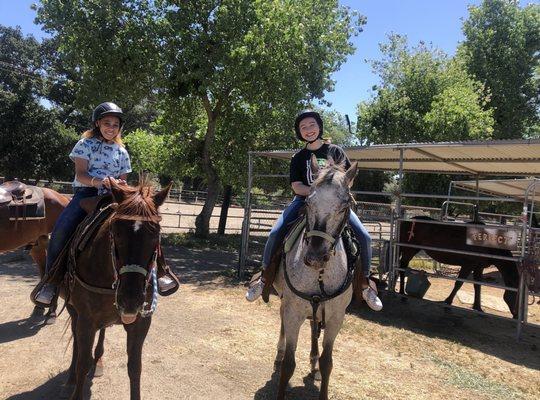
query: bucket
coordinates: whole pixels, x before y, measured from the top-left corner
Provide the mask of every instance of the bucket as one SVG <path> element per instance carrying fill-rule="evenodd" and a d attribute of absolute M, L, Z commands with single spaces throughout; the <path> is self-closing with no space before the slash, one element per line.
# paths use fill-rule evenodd
<path fill-rule="evenodd" d="M 431 284 L 428 279 L 426 272 L 422 270 L 414 270 L 410 269 L 407 273 L 407 283 L 406 281 L 405 291 L 409 296 L 419 298 L 423 298 L 429 288 Z"/>

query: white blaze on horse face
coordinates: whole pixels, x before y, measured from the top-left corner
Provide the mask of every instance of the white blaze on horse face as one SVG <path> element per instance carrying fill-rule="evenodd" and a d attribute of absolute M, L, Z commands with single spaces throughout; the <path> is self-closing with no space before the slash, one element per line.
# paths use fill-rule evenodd
<path fill-rule="evenodd" d="M 134 232 L 137 232 L 140 228 L 142 226 L 142 222 L 140 221 L 135 221 L 134 224 L 133 229 L 134 227 Z"/>

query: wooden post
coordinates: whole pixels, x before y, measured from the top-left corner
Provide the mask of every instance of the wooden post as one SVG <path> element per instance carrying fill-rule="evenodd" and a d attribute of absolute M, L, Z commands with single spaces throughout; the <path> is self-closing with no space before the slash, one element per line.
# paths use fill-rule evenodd
<path fill-rule="evenodd" d="M 225 234 L 226 223 L 232 195 L 232 188 L 229 184 L 225 188 L 223 200 L 221 207 L 220 219 L 217 233 L 221 235 Z"/>

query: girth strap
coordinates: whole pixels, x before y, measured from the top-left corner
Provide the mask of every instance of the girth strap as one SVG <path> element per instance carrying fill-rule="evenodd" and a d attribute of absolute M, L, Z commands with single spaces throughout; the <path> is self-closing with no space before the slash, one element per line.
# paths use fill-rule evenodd
<path fill-rule="evenodd" d="M 115 289 L 98 287 L 90 285 L 85 282 L 78 276 L 76 272 L 74 272 L 73 277 L 75 281 L 79 284 L 85 289 L 91 292 L 99 294 L 110 295 L 115 295 L 116 291 L 114 290 Z"/>
<path fill-rule="evenodd" d="M 126 265 L 120 268 L 119 275 L 126 273 L 134 272 L 139 273 L 145 276 L 146 277 L 148 272 L 147 270 L 135 264 L 129 264 L 131 265 Z"/>

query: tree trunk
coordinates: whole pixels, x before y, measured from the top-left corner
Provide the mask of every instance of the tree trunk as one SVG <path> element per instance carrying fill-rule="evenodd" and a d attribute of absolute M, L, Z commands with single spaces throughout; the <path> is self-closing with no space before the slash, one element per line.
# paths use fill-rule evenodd
<path fill-rule="evenodd" d="M 205 171 L 208 191 L 205 203 L 200 214 L 196 218 L 195 224 L 197 228 L 195 232 L 197 236 L 205 237 L 209 237 L 209 228 L 210 220 L 219 192 L 219 178 L 213 164 L 211 156 L 211 150 L 214 140 L 216 127 L 220 106 L 219 101 L 214 110 L 212 110 L 208 96 L 204 95 L 202 99 L 208 118 L 208 122 L 202 154 L 202 166 Z"/>

